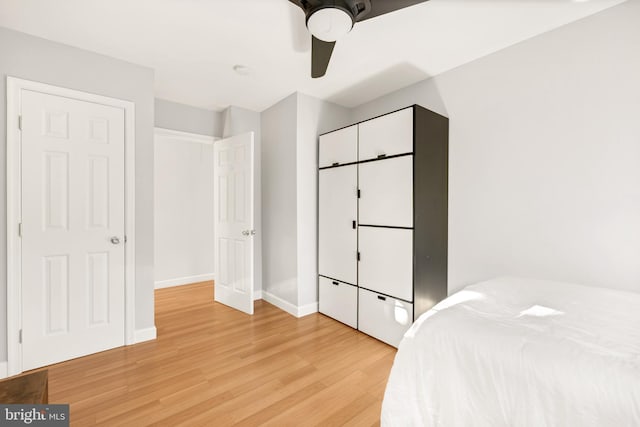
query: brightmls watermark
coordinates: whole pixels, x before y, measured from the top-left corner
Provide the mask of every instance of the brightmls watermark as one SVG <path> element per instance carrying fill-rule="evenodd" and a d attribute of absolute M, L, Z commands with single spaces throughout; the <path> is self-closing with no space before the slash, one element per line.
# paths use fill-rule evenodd
<path fill-rule="evenodd" d="M 0 426 L 26 426 L 57 427 L 69 427 L 69 404 L 63 404 L 41 405 L 27 404 L 0 404 Z"/>

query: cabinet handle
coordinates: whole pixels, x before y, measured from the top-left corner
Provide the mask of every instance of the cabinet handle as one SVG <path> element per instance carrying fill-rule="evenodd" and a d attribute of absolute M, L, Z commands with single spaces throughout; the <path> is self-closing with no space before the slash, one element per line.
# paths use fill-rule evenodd
<path fill-rule="evenodd" d="M 332 166 L 338 166 L 339 164 L 339 162 L 336 162 L 332 163 Z"/>
<path fill-rule="evenodd" d="M 386 301 L 386 297 L 381 295 L 378 295 L 377 297 L 379 300 Z"/>
<path fill-rule="evenodd" d="M 332 281 L 332 284 L 336 286 L 339 286 L 339 283 L 336 281 Z"/>
<path fill-rule="evenodd" d="M 380 154 L 376 157 L 379 159 L 385 158 L 386 156 L 386 154 Z"/>
<path fill-rule="evenodd" d="M 356 222 L 354 219 L 352 222 L 352 228 L 355 229 L 356 229 Z"/>

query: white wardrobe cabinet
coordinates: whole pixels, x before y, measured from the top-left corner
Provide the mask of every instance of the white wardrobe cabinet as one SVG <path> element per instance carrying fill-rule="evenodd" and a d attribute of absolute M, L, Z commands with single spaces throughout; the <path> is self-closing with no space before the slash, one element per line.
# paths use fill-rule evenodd
<path fill-rule="evenodd" d="M 379 161 L 366 162 L 359 165 L 359 187 L 360 191 L 359 208 L 359 224 L 364 225 L 377 225 L 403 227 L 413 227 L 413 155 L 404 156 L 386 159 Z"/>
<path fill-rule="evenodd" d="M 393 346 L 397 346 L 405 332 L 417 317 L 447 296 L 448 138 L 448 118 L 418 106 L 413 106 L 320 136 L 319 151 L 319 311 Z M 353 161 L 354 145 L 358 159 Z"/>
<path fill-rule="evenodd" d="M 355 261 L 357 257 L 357 230 L 356 226 L 357 216 L 357 165 L 350 165 L 320 170 L 319 175 L 319 188 L 318 215 L 319 229 L 324 231 L 318 235 L 318 252 L 319 256 L 318 271 L 320 275 L 354 285 L 357 283 L 357 265 Z"/>
<path fill-rule="evenodd" d="M 382 158 L 394 155 L 413 152 L 413 108 L 408 108 L 360 123 L 359 126 L 359 161 Z"/>
<path fill-rule="evenodd" d="M 370 227 L 360 226 L 359 231 L 359 241 L 358 250 L 360 254 L 358 286 L 408 301 L 413 301 L 413 230 L 379 227 Z"/>
<path fill-rule="evenodd" d="M 332 132 L 323 136 L 322 148 L 319 153 L 319 168 L 348 164 L 347 163 L 355 163 L 358 159 L 358 127 L 355 125 Z"/>

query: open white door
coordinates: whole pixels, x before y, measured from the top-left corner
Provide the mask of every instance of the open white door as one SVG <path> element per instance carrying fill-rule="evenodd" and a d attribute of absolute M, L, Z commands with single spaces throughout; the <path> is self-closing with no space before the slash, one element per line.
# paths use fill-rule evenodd
<path fill-rule="evenodd" d="M 254 231 L 254 134 L 251 132 L 214 142 L 214 195 L 215 247 L 215 300 L 249 314 L 253 314 L 253 296 L 254 244 L 253 239 Z"/>

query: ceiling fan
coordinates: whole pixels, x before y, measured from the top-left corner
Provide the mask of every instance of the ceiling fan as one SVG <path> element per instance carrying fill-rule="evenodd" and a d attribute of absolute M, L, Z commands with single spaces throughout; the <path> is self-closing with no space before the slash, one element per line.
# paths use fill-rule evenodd
<path fill-rule="evenodd" d="M 302 9 L 305 14 L 306 25 L 312 36 L 312 59 L 311 74 L 314 79 L 325 75 L 336 41 L 351 31 L 355 23 L 424 2 L 429 0 L 288 0 Z"/>

